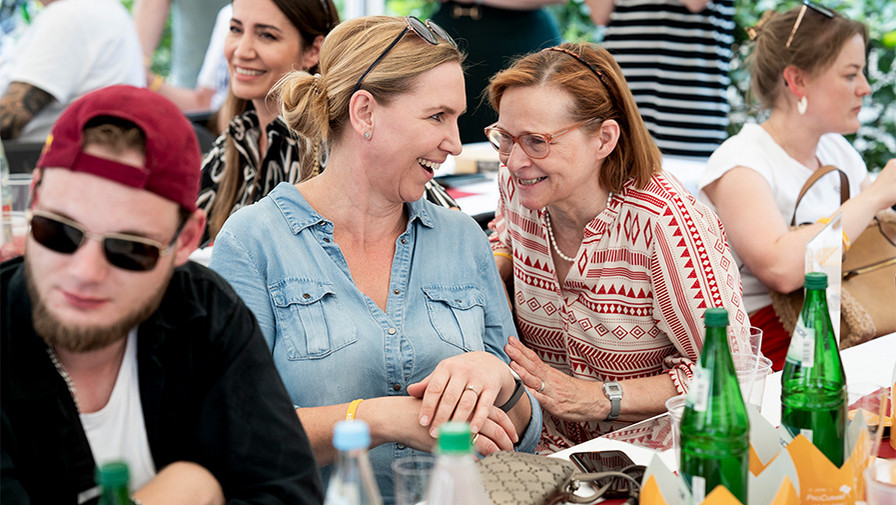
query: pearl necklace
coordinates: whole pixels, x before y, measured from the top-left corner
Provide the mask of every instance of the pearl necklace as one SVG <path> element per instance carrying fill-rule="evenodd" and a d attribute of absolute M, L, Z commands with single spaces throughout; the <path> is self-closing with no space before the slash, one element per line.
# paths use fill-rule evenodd
<path fill-rule="evenodd" d="M 560 258 L 568 262 L 573 263 L 575 262 L 575 259 L 564 254 L 559 248 L 555 240 L 554 235 L 552 231 L 551 223 L 548 211 L 545 209 L 545 219 L 548 235 L 549 238 L 554 250 Z"/>
<path fill-rule="evenodd" d="M 559 248 L 556 242 L 552 229 L 551 222 L 548 210 L 545 208 L 545 221 L 549 239 L 554 250 L 560 258 L 566 261 L 566 262 L 575 263 L 575 258 L 565 255 Z M 610 202 L 612 198 L 613 194 L 609 193 L 607 201 L 606 207 L 609 207 Z"/>

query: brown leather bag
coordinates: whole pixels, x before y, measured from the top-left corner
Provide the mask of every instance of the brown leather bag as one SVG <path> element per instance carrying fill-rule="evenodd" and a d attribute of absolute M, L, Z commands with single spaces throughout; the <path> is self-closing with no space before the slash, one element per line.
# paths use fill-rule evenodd
<path fill-rule="evenodd" d="M 896 331 L 896 210 L 884 209 L 875 216 L 861 235 L 853 240 L 850 248 L 844 255 L 842 264 L 840 348 L 843 349 Z M 803 288 L 787 294 L 770 291 L 774 309 L 784 328 L 792 334 L 803 303 Z M 849 183 L 844 172 L 833 166 L 824 166 L 815 171 L 802 188 L 797 199 L 790 227 L 796 227 L 796 209 L 805 194 L 818 179 L 830 172 L 838 171 L 841 181 L 841 204 L 849 198 Z"/>

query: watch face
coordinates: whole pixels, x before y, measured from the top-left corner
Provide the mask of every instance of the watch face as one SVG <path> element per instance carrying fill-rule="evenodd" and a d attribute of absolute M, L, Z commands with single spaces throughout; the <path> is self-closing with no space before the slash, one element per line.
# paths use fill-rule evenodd
<path fill-rule="evenodd" d="M 606 394 L 610 397 L 622 397 L 622 388 L 618 383 L 614 382 L 604 383 L 603 387 Z"/>

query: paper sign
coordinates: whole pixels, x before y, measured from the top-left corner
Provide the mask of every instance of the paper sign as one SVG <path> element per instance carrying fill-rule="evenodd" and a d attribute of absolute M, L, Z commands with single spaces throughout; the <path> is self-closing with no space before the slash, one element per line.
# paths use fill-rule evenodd
<path fill-rule="evenodd" d="M 842 216 L 839 212 L 832 218 L 830 222 L 809 241 L 806 246 L 805 265 L 805 272 L 824 272 L 828 278 L 828 287 L 826 291 L 827 301 L 833 328 L 838 344 L 840 336 L 841 269 L 843 252 L 842 247 Z"/>

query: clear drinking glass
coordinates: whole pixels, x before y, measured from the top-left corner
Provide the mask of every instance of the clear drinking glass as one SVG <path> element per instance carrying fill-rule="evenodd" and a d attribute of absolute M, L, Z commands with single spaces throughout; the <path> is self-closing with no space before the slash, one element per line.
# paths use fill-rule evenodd
<path fill-rule="evenodd" d="M 425 503 L 425 495 L 429 479 L 435 464 L 435 455 L 426 453 L 415 453 L 413 455 L 395 460 L 392 464 L 394 479 L 396 505 L 416 505 Z"/>

